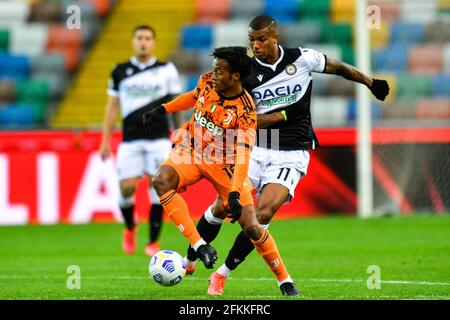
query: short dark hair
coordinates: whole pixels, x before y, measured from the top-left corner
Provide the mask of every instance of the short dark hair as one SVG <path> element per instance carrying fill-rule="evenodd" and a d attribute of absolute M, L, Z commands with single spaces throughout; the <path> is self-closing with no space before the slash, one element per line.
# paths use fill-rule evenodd
<path fill-rule="evenodd" d="M 274 18 L 270 16 L 265 15 L 261 15 L 256 17 L 250 22 L 249 27 L 253 29 L 254 30 L 260 30 L 265 28 L 272 27 L 277 28 L 277 24 Z"/>
<path fill-rule="evenodd" d="M 153 27 L 152 27 L 148 25 L 137 25 L 139 26 L 134 27 L 132 33 L 133 37 L 134 37 L 137 31 L 143 30 L 147 30 L 153 33 L 153 38 L 156 38 L 156 33 Z"/>
<path fill-rule="evenodd" d="M 250 73 L 251 60 L 247 53 L 247 48 L 240 46 L 232 46 L 226 47 L 215 48 L 213 53 L 213 57 L 216 58 L 223 59 L 227 61 L 231 72 L 236 72 L 240 74 L 241 80 L 245 79 Z"/>

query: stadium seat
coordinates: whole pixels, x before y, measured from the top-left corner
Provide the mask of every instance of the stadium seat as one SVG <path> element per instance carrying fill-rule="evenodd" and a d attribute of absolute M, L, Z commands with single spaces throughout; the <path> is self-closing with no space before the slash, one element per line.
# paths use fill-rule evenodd
<path fill-rule="evenodd" d="M 431 89 L 433 98 L 434 97 L 446 97 L 450 98 L 450 74 L 442 74 L 435 76 L 432 80 L 432 84 Z"/>
<path fill-rule="evenodd" d="M 347 120 L 350 124 L 354 124 L 356 122 L 357 118 L 357 101 L 354 99 L 350 99 L 348 100 L 347 113 Z M 380 102 L 372 100 L 371 103 L 371 119 L 373 120 L 377 120 L 381 119 L 382 115 L 382 111 L 383 109 L 380 103 Z"/>
<path fill-rule="evenodd" d="M 37 56 L 31 57 L 31 68 L 32 74 L 44 72 L 55 73 L 61 73 L 64 69 L 64 59 L 63 55 L 59 53 L 52 54 L 44 54 Z"/>
<path fill-rule="evenodd" d="M 330 12 L 331 8 L 331 0 L 305 0 L 299 2 L 299 19 L 303 21 L 304 20 L 309 20 L 325 22 L 329 21 Z"/>
<path fill-rule="evenodd" d="M 212 43 L 213 31 L 211 26 L 207 25 L 191 25 L 185 26 L 182 30 L 182 48 L 186 50 L 196 50 L 194 51 L 208 50 L 212 47 Z"/>
<path fill-rule="evenodd" d="M 408 51 L 407 46 L 400 44 L 393 44 L 385 48 L 372 52 L 372 62 L 373 70 L 377 72 L 383 72 L 390 71 L 400 73 L 405 71 L 408 63 L 407 59 L 407 55 Z"/>
<path fill-rule="evenodd" d="M 37 73 L 33 73 L 30 80 L 34 82 L 44 82 L 48 83 L 49 87 L 49 93 L 52 98 L 61 98 L 68 87 L 69 83 L 69 77 L 67 73 L 63 72 L 56 73 L 42 72 Z"/>
<path fill-rule="evenodd" d="M 279 26 L 280 32 L 280 42 L 284 44 L 289 47 L 296 47 L 301 46 L 305 43 L 315 43 L 319 42 L 321 35 L 320 24 L 316 23 L 312 21 L 301 23 L 295 23 L 283 24 Z"/>
<path fill-rule="evenodd" d="M 380 49 L 387 46 L 389 39 L 391 31 L 390 30 L 390 23 L 389 23 L 385 21 L 381 21 L 381 25 L 380 28 L 374 28 L 370 29 L 371 44 L 371 48 L 374 49 Z"/>
<path fill-rule="evenodd" d="M 199 23 L 216 23 L 222 21 L 227 20 L 230 14 L 231 9 L 231 5 L 230 0 L 196 0 L 195 6 L 196 22 Z"/>
<path fill-rule="evenodd" d="M 409 22 L 417 22 L 425 24 L 430 23 L 437 20 L 437 10 L 436 1 L 402 1 L 400 9 L 400 17 L 402 21 Z"/>
<path fill-rule="evenodd" d="M 392 23 L 391 27 L 391 31 L 390 42 L 393 44 L 403 43 L 407 44 L 416 43 L 421 43 L 424 38 L 425 29 L 423 24 L 411 22 L 407 23 L 398 21 Z"/>
<path fill-rule="evenodd" d="M 444 45 L 443 55 L 444 57 L 444 73 L 450 73 L 450 43 L 448 43 Z"/>
<path fill-rule="evenodd" d="M 10 105 L 6 105 L 0 108 L 0 124 L 2 128 L 22 128 L 31 127 L 35 122 L 33 107 L 27 104 L 14 104 Z"/>
<path fill-rule="evenodd" d="M 196 73 L 200 73 L 201 71 L 199 60 L 199 54 L 196 52 L 188 52 L 180 50 L 174 53 L 169 56 L 169 61 L 173 62 L 177 68 L 178 72 L 184 74 Z"/>
<path fill-rule="evenodd" d="M 350 45 L 342 44 L 341 47 L 342 57 L 342 61 L 352 65 L 355 65 L 355 55 L 354 48 Z"/>
<path fill-rule="evenodd" d="M 408 98 L 418 97 L 418 98 L 430 95 L 431 89 L 431 82 L 430 78 L 424 75 L 417 75 L 403 74 L 398 77 L 398 96 Z"/>
<path fill-rule="evenodd" d="M 199 74 L 192 74 L 188 76 L 187 83 L 187 90 L 189 91 L 194 89 L 197 85 L 199 77 Z"/>
<path fill-rule="evenodd" d="M 13 81 L 7 80 L 0 80 L 0 105 L 13 102 L 15 99 L 16 92 L 15 91 L 15 85 Z"/>
<path fill-rule="evenodd" d="M 340 77 L 335 76 L 331 76 L 327 82 L 327 89 L 325 93 L 326 95 L 335 96 L 339 96 L 354 97 L 355 93 L 356 84 L 354 82 L 348 81 Z"/>
<path fill-rule="evenodd" d="M 29 16 L 30 12 L 30 6 L 27 2 L 11 1 L 0 1 L 0 21 L 8 25 L 11 25 L 25 22 Z"/>
<path fill-rule="evenodd" d="M 442 72 L 444 68 L 443 46 L 435 44 L 429 44 L 429 45 L 414 47 L 410 49 L 408 61 L 410 73 L 415 74 L 437 74 Z"/>
<path fill-rule="evenodd" d="M 331 21 L 335 23 L 342 23 L 353 24 L 355 18 L 356 2 L 358 0 L 331 0 Z"/>
<path fill-rule="evenodd" d="M 11 29 L 10 52 L 17 54 L 23 54 L 28 56 L 32 56 L 41 54 L 45 52 L 48 35 L 48 28 L 46 24 L 40 23 L 34 23 L 32 24 L 25 24 L 16 26 Z"/>
<path fill-rule="evenodd" d="M 62 25 L 53 25 L 49 27 L 49 32 L 48 41 L 46 45 L 48 53 L 61 53 L 64 57 L 65 65 L 67 71 L 73 72 L 76 68 L 79 62 L 80 57 L 82 48 L 82 42 L 81 31 L 76 29 L 69 29 Z"/>
<path fill-rule="evenodd" d="M 103 17 L 107 15 L 110 11 L 112 9 L 113 1 L 114 0 L 81 0 L 84 2 L 88 2 L 93 4 L 95 9 L 95 11 L 99 16 Z"/>
<path fill-rule="evenodd" d="M 264 14 L 272 16 L 279 24 L 286 23 L 291 23 L 297 21 L 298 11 L 298 0 L 265 0 L 264 7 Z"/>
<path fill-rule="evenodd" d="M 406 98 L 401 98 L 393 101 L 387 102 L 385 106 L 381 109 L 382 111 L 382 118 L 385 119 L 392 120 L 415 119 L 415 107 L 417 103 L 416 100 L 418 99 L 411 97 L 404 97 Z"/>
<path fill-rule="evenodd" d="M 19 81 L 16 85 L 16 101 L 19 103 L 25 103 L 32 107 L 35 121 L 39 122 L 43 121 L 44 117 L 44 113 L 47 108 L 49 101 L 50 97 L 50 93 L 49 86 L 47 81 Z"/>
<path fill-rule="evenodd" d="M 213 47 L 234 46 L 248 46 L 248 21 L 236 21 L 230 20 L 232 21 L 220 23 L 215 25 L 213 29 Z"/>
<path fill-rule="evenodd" d="M 336 44 L 307 44 L 309 43 L 302 45 L 302 48 L 310 48 L 329 56 L 339 60 L 342 60 L 343 57 L 342 48 Z"/>
<path fill-rule="evenodd" d="M 322 41 L 326 43 L 348 44 L 348 45 L 352 44 L 352 29 L 351 25 L 347 24 L 336 24 L 322 23 L 321 29 L 322 37 Z"/>
<path fill-rule="evenodd" d="M 15 79 L 25 79 L 29 77 L 30 73 L 30 63 L 28 58 L 22 55 L 13 55 L 6 53 L 0 53 L 0 79 L 4 78 Z"/>
<path fill-rule="evenodd" d="M 37 2 L 32 4 L 31 5 L 29 19 L 27 19 L 31 22 L 43 22 L 47 23 L 52 22 L 57 23 L 61 21 L 64 16 L 62 14 L 61 4 L 57 2 Z"/>
<path fill-rule="evenodd" d="M 417 104 L 415 110 L 415 114 L 416 118 L 421 119 L 446 119 L 450 120 L 450 99 L 429 99 L 425 98 L 420 100 Z"/>
<path fill-rule="evenodd" d="M 376 5 L 380 8 L 381 20 L 389 23 L 390 22 L 398 20 L 400 17 L 400 2 L 395 1 L 391 2 L 388 2 L 375 0 L 370 2 L 370 4 Z"/>
<path fill-rule="evenodd" d="M 0 52 L 2 52 L 9 51 L 10 41 L 10 34 L 9 30 L 0 29 Z"/>
<path fill-rule="evenodd" d="M 442 43 L 446 42 L 450 42 L 450 32 L 447 31 L 450 30 L 450 22 L 438 21 L 436 21 L 429 24 L 425 27 L 424 40 L 426 42 Z"/>
<path fill-rule="evenodd" d="M 321 97 L 316 97 L 311 100 L 311 115 L 314 120 L 315 127 L 332 126 L 345 126 L 347 123 L 347 112 L 348 99 L 340 97 L 327 98 Z"/>
<path fill-rule="evenodd" d="M 264 7 L 264 0 L 248 0 L 244 1 L 240 0 L 231 0 L 231 19 L 236 20 L 245 20 L 249 22 L 255 17 L 263 13 Z"/>

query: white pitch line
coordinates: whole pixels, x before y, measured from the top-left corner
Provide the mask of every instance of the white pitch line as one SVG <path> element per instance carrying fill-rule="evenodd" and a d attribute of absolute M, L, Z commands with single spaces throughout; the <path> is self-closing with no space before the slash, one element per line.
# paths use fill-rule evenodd
<path fill-rule="evenodd" d="M 438 286 L 450 286 L 450 282 L 442 282 L 420 281 L 398 280 L 380 280 L 380 283 L 389 284 L 421 285 Z M 342 283 L 365 282 L 368 280 L 358 279 L 337 279 L 315 278 L 301 278 L 296 280 L 296 282 L 321 282 Z M 139 280 L 148 279 L 151 277 L 143 276 L 83 276 L 84 279 L 103 279 L 126 280 Z M 28 279 L 32 280 L 47 279 L 51 279 L 51 277 L 46 275 L 33 277 L 25 275 L 0 275 L 0 279 Z M 241 277 L 235 278 L 231 277 L 227 280 L 234 281 L 275 281 L 275 279 L 270 277 L 262 277 L 248 278 L 250 277 L 240 278 Z M 183 279 L 194 281 L 207 281 L 209 277 L 198 277 L 188 276 Z"/>

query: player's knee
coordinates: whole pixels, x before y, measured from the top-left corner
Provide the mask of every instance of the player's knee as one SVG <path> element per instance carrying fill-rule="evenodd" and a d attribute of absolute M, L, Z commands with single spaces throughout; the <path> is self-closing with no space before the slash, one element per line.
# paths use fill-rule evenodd
<path fill-rule="evenodd" d="M 259 239 L 260 238 L 262 233 L 261 228 L 258 224 L 254 223 L 251 223 L 244 225 L 243 230 L 246 235 L 251 239 L 255 241 Z"/>
<path fill-rule="evenodd" d="M 135 186 L 129 185 L 127 186 L 121 186 L 120 189 L 121 194 L 123 197 L 124 198 L 128 198 L 134 195 L 135 191 Z"/>
<path fill-rule="evenodd" d="M 157 173 L 154 177 L 153 182 L 153 186 L 159 196 L 160 196 L 171 190 L 176 189 L 179 181 L 178 177 L 173 169 L 166 169 L 160 168 Z"/>
<path fill-rule="evenodd" d="M 257 206 L 256 214 L 258 222 L 263 225 L 269 224 L 273 216 L 277 209 L 275 205 L 270 204 L 266 204 L 266 205 Z"/>
<path fill-rule="evenodd" d="M 227 214 L 226 210 L 222 201 L 216 201 L 213 205 L 211 209 L 211 211 L 214 217 L 224 220 L 226 218 Z"/>

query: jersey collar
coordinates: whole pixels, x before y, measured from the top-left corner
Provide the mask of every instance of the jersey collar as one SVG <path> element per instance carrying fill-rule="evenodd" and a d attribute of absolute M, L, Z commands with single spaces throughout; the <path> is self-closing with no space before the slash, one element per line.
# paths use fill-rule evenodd
<path fill-rule="evenodd" d="M 154 57 L 150 58 L 148 61 L 144 62 L 142 62 L 138 61 L 136 57 L 134 55 L 130 60 L 131 64 L 132 64 L 137 67 L 141 70 L 143 70 L 155 64 L 157 59 Z"/>
<path fill-rule="evenodd" d="M 257 58 L 255 56 L 256 61 L 261 65 L 265 67 L 267 67 L 275 71 L 277 66 L 282 60 L 284 56 L 284 51 L 282 47 L 280 46 L 278 46 L 280 50 L 280 56 L 278 60 L 273 64 L 268 64 L 263 62 Z"/>

